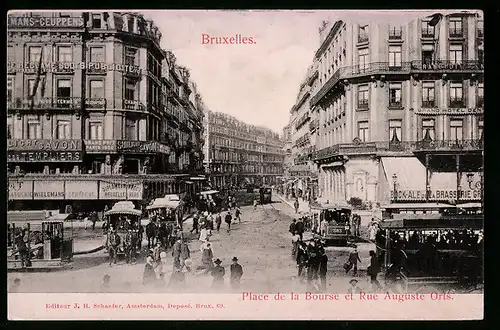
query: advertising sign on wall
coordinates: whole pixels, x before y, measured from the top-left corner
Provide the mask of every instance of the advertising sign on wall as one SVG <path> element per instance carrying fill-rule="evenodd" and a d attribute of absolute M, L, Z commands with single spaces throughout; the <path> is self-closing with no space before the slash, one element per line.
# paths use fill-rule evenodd
<path fill-rule="evenodd" d="M 8 139 L 8 151 L 19 151 L 82 151 L 82 140 L 57 140 L 35 139 Z"/>
<path fill-rule="evenodd" d="M 65 181 L 65 199 L 70 200 L 93 200 L 98 199 L 98 181 Z"/>
<path fill-rule="evenodd" d="M 115 140 L 85 140 L 85 151 L 88 153 L 97 153 L 108 152 L 113 153 L 117 151 L 117 147 L 116 142 Z"/>
<path fill-rule="evenodd" d="M 138 182 L 118 181 L 100 181 L 99 186 L 99 199 L 104 200 L 135 200 L 142 199 L 142 195 L 143 187 L 142 183 Z"/>
<path fill-rule="evenodd" d="M 9 180 L 8 192 L 9 194 L 9 200 L 22 200 L 33 199 L 33 181 L 19 181 Z"/>
<path fill-rule="evenodd" d="M 82 153 L 79 151 L 35 151 L 31 152 L 21 151 L 8 151 L 8 162 L 82 162 Z"/>
<path fill-rule="evenodd" d="M 33 198 L 36 200 L 61 200 L 65 199 L 65 181 L 35 181 L 33 186 Z"/>

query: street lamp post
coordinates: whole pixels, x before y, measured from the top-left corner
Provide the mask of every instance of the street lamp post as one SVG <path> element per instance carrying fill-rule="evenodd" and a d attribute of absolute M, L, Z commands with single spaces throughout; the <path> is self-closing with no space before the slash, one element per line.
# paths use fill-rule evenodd
<path fill-rule="evenodd" d="M 393 201 L 396 202 L 397 200 L 397 180 L 398 178 L 396 173 L 394 173 L 392 177 L 393 181 Z"/>

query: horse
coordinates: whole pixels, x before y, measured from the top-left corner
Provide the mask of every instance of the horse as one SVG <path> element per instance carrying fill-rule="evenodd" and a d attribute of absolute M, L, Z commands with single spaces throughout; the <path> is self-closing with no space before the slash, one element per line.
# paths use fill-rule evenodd
<path fill-rule="evenodd" d="M 157 229 L 156 225 L 152 222 L 149 222 L 146 226 L 146 234 L 148 241 L 148 248 L 151 248 L 152 245 L 153 247 L 155 243 L 155 239 L 157 235 Z"/>

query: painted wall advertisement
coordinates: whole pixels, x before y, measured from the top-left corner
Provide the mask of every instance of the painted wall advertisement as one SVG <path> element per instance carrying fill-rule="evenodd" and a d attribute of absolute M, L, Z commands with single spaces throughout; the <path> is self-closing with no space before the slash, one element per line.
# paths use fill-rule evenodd
<path fill-rule="evenodd" d="M 101 181 L 99 184 L 99 199 L 104 200 L 138 200 L 142 199 L 143 188 L 143 184 L 141 182 L 119 181 Z"/>
<path fill-rule="evenodd" d="M 33 199 L 38 200 L 65 200 L 65 181 L 35 181 L 33 187 Z"/>
<path fill-rule="evenodd" d="M 98 185 L 97 181 L 66 181 L 65 186 L 65 200 L 94 200 L 98 199 Z"/>
<path fill-rule="evenodd" d="M 10 200 L 21 200 L 32 199 L 33 197 L 33 181 L 9 181 L 8 194 L 9 201 Z"/>

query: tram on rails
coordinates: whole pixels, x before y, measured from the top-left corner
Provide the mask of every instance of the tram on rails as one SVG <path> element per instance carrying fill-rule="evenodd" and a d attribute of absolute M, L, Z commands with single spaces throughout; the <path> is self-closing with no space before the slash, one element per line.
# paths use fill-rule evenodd
<path fill-rule="evenodd" d="M 270 187 L 261 187 L 259 190 L 260 199 L 260 203 L 263 204 L 267 204 L 272 203 L 272 188 Z"/>
<path fill-rule="evenodd" d="M 350 221 L 352 210 L 350 207 L 345 205 L 341 206 L 331 206 L 311 205 L 311 214 L 313 226 L 313 233 L 320 236 L 322 240 L 324 240 L 326 245 L 341 246 L 347 246 L 350 232 Z"/>
<path fill-rule="evenodd" d="M 431 291 L 436 291 L 440 288 L 457 288 L 470 287 L 481 283 L 483 276 L 482 272 L 483 266 L 482 255 L 483 251 L 483 225 L 484 215 L 477 213 L 474 207 L 447 205 L 443 204 L 435 205 L 431 203 L 418 206 L 393 205 L 385 208 L 383 220 L 379 225 L 381 230 L 376 239 L 377 254 L 382 262 L 383 267 L 388 270 L 398 265 L 404 291 L 409 292 L 426 290 Z"/>
<path fill-rule="evenodd" d="M 125 255 L 125 238 L 129 230 L 131 230 L 139 247 L 139 227 L 141 224 L 142 211 L 136 208 L 132 201 L 119 201 L 110 210 L 105 212 L 106 226 L 107 230 L 115 230 L 120 238 L 120 243 L 117 250 L 117 255 Z M 109 249 L 108 236 L 106 238 L 106 249 Z"/>

